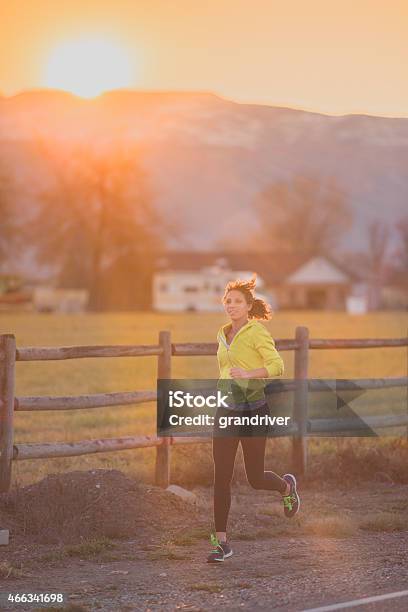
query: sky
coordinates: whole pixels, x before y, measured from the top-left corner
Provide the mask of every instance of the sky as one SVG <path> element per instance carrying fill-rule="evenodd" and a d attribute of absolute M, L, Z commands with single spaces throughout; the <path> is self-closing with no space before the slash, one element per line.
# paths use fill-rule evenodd
<path fill-rule="evenodd" d="M 408 61 L 408 0 L 75 0 L 0 0 L 0 94 L 11 95 L 26 90 L 47 87 L 72 88 L 72 80 L 81 68 L 82 63 L 78 58 L 70 81 L 61 63 L 61 46 L 77 40 L 97 39 L 116 49 L 127 66 L 111 66 L 111 86 L 153 91 L 207 91 L 238 102 L 284 106 L 331 114 L 363 113 L 386 116 L 408 117 L 408 80 L 406 76 Z M 114 72 L 118 77 L 123 67 L 124 83 L 113 79 Z M 106 58 L 101 56 L 100 67 L 106 69 Z M 50 61 L 54 68 L 54 81 L 50 76 Z M 56 82 L 55 71 L 59 72 L 60 80 Z"/>

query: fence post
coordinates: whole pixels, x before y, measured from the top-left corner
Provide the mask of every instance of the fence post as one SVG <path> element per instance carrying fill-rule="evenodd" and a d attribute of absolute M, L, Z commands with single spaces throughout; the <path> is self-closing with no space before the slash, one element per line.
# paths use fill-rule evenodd
<path fill-rule="evenodd" d="M 14 388 L 15 384 L 15 371 L 16 343 L 14 335 L 10 334 L 0 335 L 0 492 L 7 492 L 10 488 L 12 468 L 13 447 Z"/>
<path fill-rule="evenodd" d="M 293 437 L 292 442 L 292 461 L 294 471 L 301 475 L 306 474 L 307 464 L 307 434 L 308 402 L 308 363 L 309 341 L 309 331 L 307 327 L 297 326 L 295 336 L 298 347 L 295 351 L 295 361 L 294 374 L 296 383 L 295 388 L 293 412 L 294 421 L 298 424 L 298 434 Z"/>
<path fill-rule="evenodd" d="M 160 445 L 156 447 L 155 481 L 155 485 L 165 488 L 169 487 L 170 481 L 171 446 L 171 439 L 168 437 L 163 437 Z M 172 351 L 171 346 L 171 335 L 170 331 L 159 331 L 159 346 L 163 349 L 163 353 L 158 356 L 158 366 L 157 379 L 171 379 L 171 355 Z"/>

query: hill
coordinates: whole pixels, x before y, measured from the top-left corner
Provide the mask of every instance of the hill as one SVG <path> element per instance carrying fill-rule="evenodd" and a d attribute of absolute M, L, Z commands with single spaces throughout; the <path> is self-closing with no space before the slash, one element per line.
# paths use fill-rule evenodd
<path fill-rule="evenodd" d="M 106 144 L 116 139 L 139 144 L 152 185 L 158 209 L 178 221 L 180 235 L 172 244 L 181 248 L 210 249 L 224 240 L 248 230 L 254 223 L 252 203 L 259 191 L 271 182 L 302 174 L 312 175 L 319 178 L 334 177 L 349 196 L 355 219 L 352 230 L 344 237 L 343 246 L 347 249 L 359 249 L 364 246 L 366 224 L 374 217 L 392 225 L 405 212 L 408 189 L 408 119 L 355 115 L 332 116 L 285 108 L 236 103 L 209 93 L 113 91 L 92 100 L 84 100 L 67 93 L 50 90 L 38 90 L 0 98 L 0 153 L 12 162 L 21 180 L 47 182 L 47 171 L 36 158 L 35 142 L 38 137 L 57 139 L 63 144 L 77 139 Z"/>

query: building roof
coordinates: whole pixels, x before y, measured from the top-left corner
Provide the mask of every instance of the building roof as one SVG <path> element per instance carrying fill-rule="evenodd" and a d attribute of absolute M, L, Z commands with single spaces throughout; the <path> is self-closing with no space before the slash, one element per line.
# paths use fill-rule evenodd
<path fill-rule="evenodd" d="M 305 284 L 314 283 L 317 281 L 321 283 L 350 283 L 350 276 L 341 271 L 338 266 L 329 261 L 324 257 L 314 257 L 307 261 L 293 273 L 287 277 L 286 282 L 290 284 Z"/>
<path fill-rule="evenodd" d="M 297 253 L 270 252 L 266 253 L 243 253 L 210 251 L 212 252 L 173 251 L 159 256 L 156 261 L 156 271 L 162 270 L 185 271 L 198 271 L 202 268 L 218 264 L 233 270 L 252 270 L 264 279 L 266 285 L 274 285 L 286 283 L 290 277 L 294 277 L 295 273 L 315 259 L 321 262 L 312 264 L 308 276 L 315 270 L 315 274 L 319 269 L 325 273 L 324 282 L 354 282 L 361 279 L 350 270 L 345 269 L 344 265 L 327 256 L 316 258 Z M 341 281 L 328 280 L 326 276 L 330 273 L 331 277 L 341 278 Z"/>

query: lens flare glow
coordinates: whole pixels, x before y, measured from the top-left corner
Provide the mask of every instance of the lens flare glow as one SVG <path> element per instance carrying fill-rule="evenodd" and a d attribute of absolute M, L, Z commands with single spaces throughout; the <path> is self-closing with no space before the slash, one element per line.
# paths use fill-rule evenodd
<path fill-rule="evenodd" d="M 126 50 L 119 45 L 107 40 L 92 38 L 84 38 L 63 43 L 52 51 L 46 68 L 44 82 L 47 87 L 65 90 L 85 98 L 92 98 L 108 90 L 129 87 L 132 83 L 134 76 L 133 68 Z"/>

